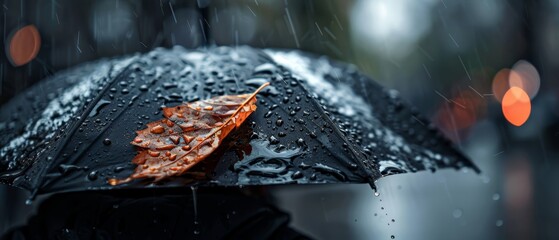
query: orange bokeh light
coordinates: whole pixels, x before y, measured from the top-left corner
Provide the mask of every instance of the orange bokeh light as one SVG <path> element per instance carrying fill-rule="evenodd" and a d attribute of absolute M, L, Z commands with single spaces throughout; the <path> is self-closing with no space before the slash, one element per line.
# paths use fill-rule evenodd
<path fill-rule="evenodd" d="M 506 119 L 512 124 L 516 126 L 520 126 L 524 124 L 528 119 L 530 115 L 531 111 L 531 104 L 529 95 L 522 89 L 518 87 L 511 87 L 504 95 L 502 101 L 502 111 Z"/>
<path fill-rule="evenodd" d="M 456 92 L 451 99 L 446 102 L 443 102 L 435 116 L 434 122 L 437 124 L 447 137 L 457 142 L 460 138 L 464 137 L 470 127 L 476 123 L 483 115 L 486 109 L 486 103 L 483 98 L 473 91 L 469 89 Z"/>
<path fill-rule="evenodd" d="M 8 58 L 14 66 L 20 66 L 28 63 L 36 57 L 39 51 L 41 44 L 41 39 L 39 33 L 37 29 L 34 25 L 28 25 L 19 29 L 14 33 L 11 36 L 8 43 L 7 52 Z"/>
<path fill-rule="evenodd" d="M 514 73 L 509 69 L 504 68 L 497 73 L 493 79 L 492 85 L 492 89 L 493 95 L 498 102 L 501 102 L 503 97 L 510 86 L 509 83 L 509 78 L 511 74 L 511 71 L 514 75 Z M 515 74 L 516 75 L 512 77 L 516 77 L 517 75 Z"/>

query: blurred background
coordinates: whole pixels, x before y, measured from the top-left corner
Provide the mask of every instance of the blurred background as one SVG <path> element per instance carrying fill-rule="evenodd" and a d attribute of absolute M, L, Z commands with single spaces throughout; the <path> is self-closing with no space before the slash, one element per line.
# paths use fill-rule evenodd
<path fill-rule="evenodd" d="M 559 207 L 558 175 L 559 125 L 559 80 L 559 0 L 442 0 L 268 1 L 258 0 L 236 1 L 201 0 L 195 1 L 142 1 L 120 0 L 82 1 L 63 0 L 27 1 L 1 0 L 0 40 L 0 104 L 6 103 L 16 94 L 40 80 L 82 62 L 176 45 L 192 48 L 208 45 L 248 45 L 260 48 L 276 48 L 299 49 L 351 63 L 384 85 L 397 90 L 431 120 L 482 169 L 481 175 L 466 171 L 443 170 L 435 173 L 425 172 L 389 176 L 378 181 L 379 197 L 366 185 L 290 186 L 270 188 L 280 208 L 291 213 L 293 228 L 319 239 L 558 239 Z M 0 185 L 0 234 L 12 226 L 22 224 L 36 206 L 24 204 L 27 193 Z"/>

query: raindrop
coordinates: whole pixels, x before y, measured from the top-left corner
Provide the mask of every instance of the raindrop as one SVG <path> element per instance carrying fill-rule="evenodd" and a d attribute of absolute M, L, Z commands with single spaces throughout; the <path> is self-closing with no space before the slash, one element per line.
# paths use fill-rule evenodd
<path fill-rule="evenodd" d="M 107 145 L 111 145 L 111 140 L 108 138 L 107 138 L 103 140 L 103 144 L 109 146 Z"/>
<path fill-rule="evenodd" d="M 195 235 L 199 234 L 198 225 L 198 218 L 197 201 L 197 187 L 195 186 L 191 186 L 192 196 L 193 200 L 194 216 L 194 233 Z"/>
<path fill-rule="evenodd" d="M 380 195 L 380 193 L 378 192 L 374 192 L 374 196 L 377 197 L 381 196 Z"/>
<path fill-rule="evenodd" d="M 168 89 L 177 87 L 177 84 L 175 83 L 163 83 L 163 88 Z"/>
<path fill-rule="evenodd" d="M 276 137 L 272 135 L 272 136 L 269 137 L 270 144 L 275 144 L 279 143 L 279 141 Z"/>
<path fill-rule="evenodd" d="M 316 180 L 317 177 L 316 174 L 313 173 L 310 178 L 310 180 Z"/>
<path fill-rule="evenodd" d="M 208 86 L 214 85 L 216 82 L 214 79 L 210 78 L 209 78 L 205 80 L 205 84 Z"/>
<path fill-rule="evenodd" d="M 500 219 L 496 221 L 496 226 L 499 227 L 503 226 L 504 223 L 502 219 L 501 221 Z"/>
<path fill-rule="evenodd" d="M 453 217 L 456 218 L 460 218 L 463 214 L 462 210 L 460 209 L 455 209 L 452 213 Z"/>
<path fill-rule="evenodd" d="M 391 235 L 391 239 L 395 239 L 395 236 L 393 235 Z"/>
<path fill-rule="evenodd" d="M 260 86 L 266 82 L 268 82 L 268 79 L 264 78 L 253 78 L 245 81 L 245 84 L 249 86 L 256 87 L 256 88 Z"/>
<path fill-rule="evenodd" d="M 111 101 L 104 100 L 102 99 L 95 105 L 91 111 L 88 116 L 91 117 L 96 116 L 100 111 L 103 107 L 111 103 Z"/>
<path fill-rule="evenodd" d="M 302 172 L 300 171 L 295 171 L 297 172 L 293 173 L 291 177 L 293 178 L 291 179 L 298 179 L 303 177 L 304 176 Z"/>
<path fill-rule="evenodd" d="M 268 111 L 264 116 L 265 118 L 269 118 L 273 113 L 272 111 Z"/>
<path fill-rule="evenodd" d="M 492 198 L 495 202 L 496 201 L 500 199 L 500 195 L 498 193 L 494 193 L 496 194 L 493 194 Z"/>
<path fill-rule="evenodd" d="M 315 163 L 315 164 L 312 168 L 325 174 L 328 174 L 333 176 L 337 178 L 342 181 L 346 181 L 347 178 L 344 172 L 341 171 L 332 167 L 325 165 L 321 163 Z"/>
<path fill-rule="evenodd" d="M 97 180 L 98 176 L 98 172 L 96 171 L 92 171 L 87 175 L 89 176 L 87 176 L 90 181 L 94 181 Z"/>

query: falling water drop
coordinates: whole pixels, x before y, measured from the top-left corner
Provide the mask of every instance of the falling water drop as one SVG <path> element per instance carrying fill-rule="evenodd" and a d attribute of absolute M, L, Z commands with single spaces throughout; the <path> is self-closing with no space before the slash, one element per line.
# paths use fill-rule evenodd
<path fill-rule="evenodd" d="M 492 198 L 495 202 L 496 201 L 500 199 L 500 195 L 498 193 L 494 193 L 496 194 L 493 194 Z"/>
<path fill-rule="evenodd" d="M 198 228 L 198 219 L 197 200 L 197 187 L 195 186 L 191 186 L 193 206 L 194 210 L 194 232 L 192 232 L 196 235 L 198 235 L 200 232 Z"/>
<path fill-rule="evenodd" d="M 452 213 L 453 217 L 457 219 L 461 217 L 463 213 L 461 209 L 454 209 Z"/>
<path fill-rule="evenodd" d="M 502 219 L 501 221 L 500 219 L 496 221 L 496 226 L 499 227 L 503 226 L 504 223 Z"/>

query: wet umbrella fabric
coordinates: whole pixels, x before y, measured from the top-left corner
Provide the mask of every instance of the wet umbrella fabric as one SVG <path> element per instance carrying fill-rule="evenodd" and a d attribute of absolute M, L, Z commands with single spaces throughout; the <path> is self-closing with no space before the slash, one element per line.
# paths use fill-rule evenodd
<path fill-rule="evenodd" d="M 115 188 L 106 183 L 108 178 L 126 178 L 135 168 L 131 160 L 138 151 L 129 143 L 135 136 L 135 131 L 145 128 L 145 124 L 161 118 L 161 107 L 228 94 L 249 93 L 268 80 L 272 85 L 258 95 L 258 108 L 241 127 L 232 133 L 210 157 L 191 170 L 191 174 L 153 185 L 150 180 L 138 180 L 116 188 L 171 187 L 192 184 L 229 186 L 234 185 L 301 184 L 347 182 L 372 182 L 384 175 L 447 167 L 470 167 L 477 171 L 476 167 L 453 147 L 429 122 L 403 103 L 396 91 L 384 89 L 352 66 L 295 51 L 259 50 L 246 47 L 233 48 L 221 47 L 190 50 L 178 47 L 171 49 L 157 49 L 149 53 L 88 63 L 60 73 L 43 81 L 0 108 L 0 173 L 0 181 L 39 193 Z"/>

